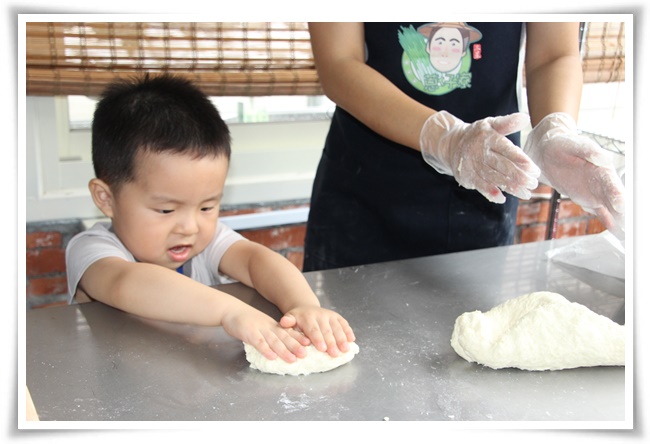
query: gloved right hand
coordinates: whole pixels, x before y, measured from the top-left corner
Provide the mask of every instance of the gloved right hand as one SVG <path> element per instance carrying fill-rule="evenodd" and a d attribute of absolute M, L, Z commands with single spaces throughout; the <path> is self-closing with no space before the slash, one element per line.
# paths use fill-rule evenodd
<path fill-rule="evenodd" d="M 529 123 L 528 115 L 521 113 L 516 113 L 505 116 L 490 117 L 468 124 L 445 111 L 439 111 L 428 118 L 422 128 L 420 135 L 420 144 L 422 155 L 425 161 L 440 173 L 453 176 L 460 185 L 468 189 L 475 189 L 490 201 L 496 203 L 505 203 L 503 191 L 523 199 L 530 199 L 531 191 L 537 187 L 540 170 L 526 154 L 504 136 L 520 130 Z"/>

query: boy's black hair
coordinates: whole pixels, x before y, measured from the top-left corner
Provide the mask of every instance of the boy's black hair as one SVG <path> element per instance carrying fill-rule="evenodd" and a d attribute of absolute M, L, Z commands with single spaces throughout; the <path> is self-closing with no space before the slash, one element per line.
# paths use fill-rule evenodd
<path fill-rule="evenodd" d="M 156 77 L 146 75 L 140 79 L 120 80 L 108 86 L 103 93 L 94 113 L 92 128 L 92 157 L 96 177 L 102 180 L 113 188 L 135 179 L 134 162 L 137 151 L 184 153 L 200 158 L 206 156 L 224 156 L 229 160 L 231 151 L 229 130 L 216 108 L 202 91 L 188 80 L 180 77 L 164 74 Z"/>

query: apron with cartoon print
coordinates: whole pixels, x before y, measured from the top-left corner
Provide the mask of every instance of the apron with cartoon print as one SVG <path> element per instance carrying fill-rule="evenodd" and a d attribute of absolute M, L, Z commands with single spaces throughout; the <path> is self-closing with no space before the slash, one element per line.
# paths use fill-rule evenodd
<path fill-rule="evenodd" d="M 477 192 L 460 187 L 453 177 L 440 174 L 424 163 L 420 153 L 379 136 L 344 110 L 336 108 L 314 182 L 305 245 L 304 271 L 341 267 L 505 245 L 513 242 L 518 199 L 508 195 L 505 205 L 492 204 Z M 522 23 L 496 23 L 431 22 L 427 23 L 368 23 L 364 25 L 367 50 L 367 64 L 382 74 L 410 97 L 436 110 L 446 110 L 466 122 L 518 111 L 517 89 Z M 509 137 L 519 146 L 519 133 Z"/>

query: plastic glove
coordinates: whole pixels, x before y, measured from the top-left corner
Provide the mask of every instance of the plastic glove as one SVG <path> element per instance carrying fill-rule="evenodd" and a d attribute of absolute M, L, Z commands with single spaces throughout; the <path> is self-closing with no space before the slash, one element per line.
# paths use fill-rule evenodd
<path fill-rule="evenodd" d="M 530 199 L 531 191 L 537 187 L 540 170 L 524 152 L 504 136 L 520 130 L 530 122 L 528 116 L 522 113 L 517 113 L 499 117 L 490 117 L 468 124 L 445 111 L 441 111 L 429 117 L 423 126 L 420 136 L 420 146 L 424 160 L 440 173 L 454 176 L 459 184 L 468 189 L 475 189 L 490 201 L 496 203 L 505 203 L 504 191 L 523 199 Z"/>
<path fill-rule="evenodd" d="M 540 181 L 549 185 L 579 205 L 586 211 L 597 215 L 608 230 L 621 239 L 624 237 L 624 213 L 625 209 L 624 186 L 615 168 L 611 155 L 590 138 L 578 134 L 575 120 L 567 113 L 554 113 L 547 116 L 539 122 L 528 136 L 524 150 L 542 170 Z"/>

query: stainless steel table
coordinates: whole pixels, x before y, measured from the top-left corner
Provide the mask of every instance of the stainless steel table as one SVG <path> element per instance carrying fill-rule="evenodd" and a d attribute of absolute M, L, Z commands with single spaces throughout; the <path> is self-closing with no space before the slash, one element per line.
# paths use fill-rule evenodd
<path fill-rule="evenodd" d="M 207 328 L 148 321 L 96 303 L 32 310 L 26 316 L 26 382 L 42 421 L 129 420 L 147 421 L 164 420 L 312 420 L 553 421 L 605 421 L 613 425 L 630 417 L 626 414 L 625 371 L 624 367 L 597 367 L 548 372 L 532 372 L 513 369 L 494 370 L 464 361 L 451 348 L 450 339 L 456 317 L 469 310 L 488 310 L 502 301 L 533 291 L 552 290 L 620 323 L 624 323 L 625 281 L 546 260 L 545 251 L 572 242 L 575 238 L 310 273 L 305 274 L 324 306 L 341 312 L 353 325 L 361 351 L 352 362 L 330 372 L 297 377 L 263 374 L 248 367 L 241 342 L 228 336 L 221 328 Z M 276 317 L 280 313 L 254 291 L 237 283 L 219 287 Z"/>

